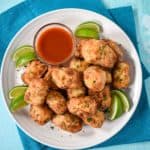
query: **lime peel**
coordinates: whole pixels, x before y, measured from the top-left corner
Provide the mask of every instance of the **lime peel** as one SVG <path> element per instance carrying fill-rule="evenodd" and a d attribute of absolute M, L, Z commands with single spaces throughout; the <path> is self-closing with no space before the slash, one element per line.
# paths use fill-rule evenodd
<path fill-rule="evenodd" d="M 12 57 L 13 61 L 17 61 L 18 58 L 23 56 L 27 54 L 29 52 L 34 52 L 34 50 L 32 46 L 28 45 L 24 45 L 20 47 L 15 50 L 15 52 L 14 52 Z"/>
<path fill-rule="evenodd" d="M 93 38 L 98 39 L 99 37 L 99 36 L 98 32 L 95 32 L 94 30 L 86 28 L 78 30 L 77 30 L 75 34 L 76 34 L 77 37 L 86 38 Z"/>
<path fill-rule="evenodd" d="M 11 102 L 9 106 L 10 110 L 13 112 L 27 105 L 27 104 L 24 100 L 24 95 L 21 95 L 17 97 L 16 98 L 11 100 Z"/>
<path fill-rule="evenodd" d="M 120 98 L 122 102 L 123 106 L 123 108 L 124 112 L 128 112 L 130 108 L 130 104 L 129 99 L 126 93 L 122 90 L 112 90 L 113 95 L 114 94 L 117 94 Z"/>
<path fill-rule="evenodd" d="M 24 95 L 25 91 L 27 90 L 27 86 L 17 86 L 13 88 L 9 91 L 9 99 L 13 99 L 19 96 Z"/>
<path fill-rule="evenodd" d="M 29 62 L 35 59 L 36 59 L 36 57 L 35 53 L 31 52 L 29 53 L 25 56 L 23 56 L 19 58 L 18 59 L 16 62 L 16 67 L 19 67 L 27 65 L 28 63 Z"/>
<path fill-rule="evenodd" d="M 78 26 L 75 31 L 75 36 L 79 37 L 80 38 L 90 38 L 99 39 L 99 36 L 101 32 L 101 26 L 97 23 L 92 21 L 88 21 L 86 22 L 85 22 L 79 25 Z"/>
<path fill-rule="evenodd" d="M 110 110 L 109 119 L 112 120 L 113 120 L 119 117 L 123 114 L 123 108 L 122 103 L 119 96 L 115 94 L 112 94 L 112 104 Z"/>
<path fill-rule="evenodd" d="M 24 95 L 27 89 L 27 86 L 17 86 L 13 88 L 12 88 L 9 93 L 9 98 L 11 101 L 9 105 L 9 109 L 13 112 L 27 105 L 27 104 L 24 100 Z"/>

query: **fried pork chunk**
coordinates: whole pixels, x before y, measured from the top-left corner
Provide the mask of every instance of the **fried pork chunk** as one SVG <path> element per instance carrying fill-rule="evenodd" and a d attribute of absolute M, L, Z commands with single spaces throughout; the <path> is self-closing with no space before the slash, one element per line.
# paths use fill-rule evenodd
<path fill-rule="evenodd" d="M 24 82 L 25 83 L 29 85 L 32 80 L 36 78 L 40 78 L 44 75 L 47 70 L 47 66 L 39 61 L 38 60 L 34 60 L 36 61 L 33 61 L 27 65 L 25 72 L 22 74 L 22 79 Z"/>
<path fill-rule="evenodd" d="M 103 90 L 99 92 L 94 92 L 96 91 L 89 90 L 89 92 L 88 92 L 90 96 L 94 98 L 96 100 L 98 107 L 98 109 L 102 110 L 103 111 L 104 111 L 109 108 L 110 108 L 111 104 L 111 97 L 110 88 L 107 84 Z"/>
<path fill-rule="evenodd" d="M 115 64 L 117 60 L 117 55 L 113 49 L 103 40 L 87 39 L 89 40 L 81 40 L 80 43 L 81 54 L 86 62 L 90 63 L 91 64 L 99 65 L 107 68 L 113 68 L 113 67 Z"/>
<path fill-rule="evenodd" d="M 67 89 L 67 93 L 69 98 L 73 98 L 77 97 L 84 96 L 86 91 L 85 87 L 77 87 L 79 88 Z"/>
<path fill-rule="evenodd" d="M 48 70 L 45 75 L 44 78 L 47 82 L 49 86 L 49 88 L 57 90 L 58 89 L 59 89 L 53 81 L 52 78 L 52 72 L 53 68 L 49 66 L 48 69 Z"/>
<path fill-rule="evenodd" d="M 119 88 L 119 89 L 123 88 L 127 88 L 129 86 L 130 80 L 130 71 L 129 64 L 125 62 L 120 62 L 120 64 L 119 62 L 114 70 L 113 75 L 113 85 L 115 88 Z"/>
<path fill-rule="evenodd" d="M 118 59 L 121 59 L 123 56 L 123 50 L 121 46 L 122 45 L 120 45 L 114 41 L 113 41 L 109 39 L 103 39 L 103 41 L 104 41 L 114 50 L 118 57 Z"/>
<path fill-rule="evenodd" d="M 76 49 L 74 54 L 76 58 L 83 58 L 81 54 L 81 46 L 80 39 L 76 39 Z"/>
<path fill-rule="evenodd" d="M 38 106 L 34 105 L 31 105 L 30 108 L 29 114 L 34 121 L 41 125 L 43 125 L 48 122 L 48 121 L 52 119 L 53 115 L 53 112 L 45 105 L 36 105 Z"/>
<path fill-rule="evenodd" d="M 105 119 L 104 112 L 97 110 L 95 114 L 87 117 L 82 117 L 82 119 L 84 122 L 86 124 L 94 128 L 100 128 L 102 125 Z"/>
<path fill-rule="evenodd" d="M 51 109 L 57 114 L 64 114 L 67 110 L 67 106 L 66 101 L 63 95 L 60 93 L 54 90 L 51 90 L 48 94 L 46 101 L 46 102 Z"/>
<path fill-rule="evenodd" d="M 96 66 L 91 66 L 87 68 L 84 72 L 84 82 L 86 86 L 90 89 L 94 91 L 100 91 L 104 88 L 106 81 L 106 72 L 98 67 Z"/>
<path fill-rule="evenodd" d="M 72 88 L 76 88 L 81 86 L 82 84 L 80 77 L 80 73 L 74 69 L 68 68 L 62 67 L 64 68 L 57 68 L 53 69 L 52 74 L 52 79 L 59 88 L 63 89 Z"/>
<path fill-rule="evenodd" d="M 66 113 L 62 115 L 56 115 L 52 120 L 53 123 L 57 126 L 64 130 L 74 133 L 79 132 L 82 128 L 82 120 L 80 119 L 76 116 L 69 113 Z"/>
<path fill-rule="evenodd" d="M 67 104 L 69 112 L 82 118 L 83 117 L 87 117 L 91 115 L 94 115 L 96 112 L 97 108 L 97 104 L 94 98 L 93 98 L 89 96 L 84 96 L 86 97 L 82 97 L 74 98 L 70 99 Z"/>
<path fill-rule="evenodd" d="M 70 64 L 70 68 L 76 69 L 77 71 L 82 72 L 88 67 L 88 63 L 83 60 L 75 58 L 71 60 Z"/>
<path fill-rule="evenodd" d="M 48 94 L 48 84 L 44 79 L 40 78 L 38 79 L 34 79 L 31 81 L 27 90 L 25 93 L 24 99 L 27 103 L 35 105 L 39 105 L 44 104 L 45 101 Z"/>

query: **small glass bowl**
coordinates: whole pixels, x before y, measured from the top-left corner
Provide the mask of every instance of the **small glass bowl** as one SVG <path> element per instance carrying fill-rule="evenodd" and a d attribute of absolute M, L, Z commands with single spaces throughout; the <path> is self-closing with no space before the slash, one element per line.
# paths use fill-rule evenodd
<path fill-rule="evenodd" d="M 66 63 L 74 56 L 75 48 L 75 40 L 74 35 L 71 29 L 65 25 L 60 23 L 50 23 L 48 24 L 47 24 L 41 27 L 36 33 L 34 37 L 33 46 L 36 54 L 39 60 L 44 63 L 48 65 L 61 65 Z M 73 44 L 72 49 L 72 50 L 69 56 L 64 59 L 63 61 L 54 63 L 55 62 L 48 62 L 39 56 L 39 55 L 36 49 L 37 42 L 39 37 L 40 37 L 40 33 L 44 32 L 45 31 L 50 28 L 54 28 L 52 27 L 57 27 L 62 28 L 67 31 L 71 35 Z"/>

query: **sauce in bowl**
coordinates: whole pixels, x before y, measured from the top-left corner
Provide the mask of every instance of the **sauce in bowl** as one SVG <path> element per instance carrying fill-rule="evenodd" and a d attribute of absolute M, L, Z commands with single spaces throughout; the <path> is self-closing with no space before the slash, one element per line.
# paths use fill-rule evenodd
<path fill-rule="evenodd" d="M 34 41 L 34 45 L 36 53 L 41 60 L 49 64 L 54 65 L 60 64 L 65 62 L 70 59 L 73 54 L 74 50 L 74 40 L 72 32 L 69 28 L 64 25 L 57 23 L 54 23 L 43 26 L 42 28 L 40 28 L 35 37 Z"/>

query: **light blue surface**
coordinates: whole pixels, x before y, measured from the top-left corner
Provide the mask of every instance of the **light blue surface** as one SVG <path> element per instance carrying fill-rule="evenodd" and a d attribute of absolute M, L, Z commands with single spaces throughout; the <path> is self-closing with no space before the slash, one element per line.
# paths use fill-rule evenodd
<path fill-rule="evenodd" d="M 138 37 L 139 41 L 145 41 L 146 39 L 145 45 L 141 45 L 140 43 L 140 47 L 144 47 L 144 49 L 148 54 L 148 50 L 150 46 L 150 42 L 147 37 L 149 36 L 150 32 L 146 32 L 149 31 L 149 30 L 150 14 L 148 9 L 144 9 L 149 7 L 148 3 L 145 3 L 149 1 L 150 0 L 140 1 L 126 0 L 125 2 L 118 0 L 103 0 L 106 5 L 110 8 L 112 7 L 123 6 L 130 4 L 135 8 L 138 8 L 138 17 L 141 18 L 140 24 L 141 24 L 140 28 L 139 29 L 139 25 L 137 22 L 138 30 Z M 0 149 L 1 149 L 5 150 L 10 149 L 22 150 L 23 149 L 17 132 L 16 127 L 11 119 L 8 115 L 4 106 L 2 106 L 0 110 L 0 115 L 5 114 L 5 118 L 3 117 L 1 117 L 0 122 L 0 142 L 1 140 Z M 149 150 L 150 148 L 150 142 L 144 142 L 146 143 L 132 144 L 117 146 L 113 146 L 105 148 L 100 148 L 103 150 L 113 150 L 117 149 L 130 150 L 130 149 L 137 150 L 144 149 Z M 1 12 L 21 1 L 19 0 L 0 0 L 1 3 L 0 8 L 0 12 Z M 144 59 L 145 63 L 149 63 L 150 59 Z M 148 80 L 146 81 L 150 83 L 150 79 L 146 79 Z M 3 105 L 3 102 L 2 104 L 0 100 L 0 105 Z"/>

